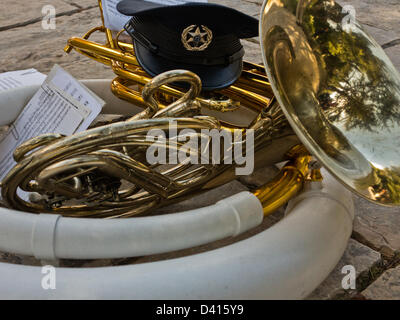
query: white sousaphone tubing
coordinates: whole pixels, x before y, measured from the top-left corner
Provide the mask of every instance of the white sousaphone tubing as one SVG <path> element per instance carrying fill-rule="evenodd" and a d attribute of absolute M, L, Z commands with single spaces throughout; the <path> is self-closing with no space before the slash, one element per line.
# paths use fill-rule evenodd
<path fill-rule="evenodd" d="M 219 249 L 181 258 L 135 265 L 97 268 L 56 268 L 56 290 L 43 290 L 41 284 L 43 276 L 41 268 L 37 267 L 0 263 L 0 298 L 69 299 L 73 298 L 132 299 L 292 299 L 305 298 L 320 284 L 336 265 L 344 251 L 351 233 L 354 211 L 351 194 L 324 170 L 322 186 L 315 182 L 289 203 L 285 218 L 270 228 L 250 238 Z M 40 259 L 84 259 L 126 257 L 166 252 L 195 246 L 242 233 L 262 223 L 262 208 L 257 198 L 248 192 L 242 192 L 212 206 L 187 212 L 162 216 L 113 220 L 65 218 L 54 215 L 37 215 L 0 208 L 0 250 L 20 254 L 33 255 Z M 2 125 L 11 123 L 17 116 L 36 88 L 28 87 L 0 93 L 0 117 Z M 85 84 L 107 102 L 103 113 L 134 113 L 132 105 L 116 98 L 107 90 L 110 80 L 86 80 Z M 150 235 L 138 232 L 143 227 Z M 175 224 L 175 229 L 168 231 Z"/>

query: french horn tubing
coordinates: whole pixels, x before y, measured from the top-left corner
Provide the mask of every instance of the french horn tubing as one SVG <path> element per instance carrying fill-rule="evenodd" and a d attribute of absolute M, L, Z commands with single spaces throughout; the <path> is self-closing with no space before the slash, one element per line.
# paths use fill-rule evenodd
<path fill-rule="evenodd" d="M 163 128 L 174 118 L 179 129 L 217 129 L 225 131 L 254 129 L 256 164 L 275 163 L 277 158 L 291 160 L 274 180 L 254 192 L 264 204 L 264 214 L 271 213 L 284 204 L 301 189 L 308 171 L 309 155 L 289 129 L 270 91 L 264 69 L 260 66 L 249 63 L 244 64 L 245 69 L 237 84 L 208 97 L 200 96 L 201 86 L 199 78 L 191 72 L 175 70 L 152 78 L 140 68 L 135 58 L 132 45 L 114 39 L 110 30 L 102 26 L 91 30 L 82 38 L 73 38 L 68 41 L 67 53 L 73 48 L 83 54 L 112 67 L 118 77 L 111 82 L 112 91 L 119 97 L 144 107 L 144 111 L 124 121 L 89 130 L 69 137 L 46 135 L 28 141 L 15 150 L 14 157 L 18 164 L 2 182 L 2 196 L 8 206 L 24 211 L 58 213 L 66 216 L 91 217 L 125 217 L 145 213 L 154 208 L 178 201 L 235 179 L 234 165 L 202 165 L 198 166 L 182 163 L 163 171 L 145 164 L 144 151 L 151 144 L 144 139 L 150 129 Z M 256 116 L 248 126 L 241 126 L 204 115 L 202 109 L 219 113 L 233 112 L 244 106 Z M 96 30 L 106 33 L 108 45 L 101 45 L 87 40 Z M 258 151 L 270 146 L 274 135 L 274 143 L 281 148 L 282 155 L 274 155 L 268 160 L 267 153 Z M 43 195 L 34 201 L 26 201 L 18 196 L 18 189 Z M 186 93 L 168 84 L 178 80 L 191 82 L 191 89 Z M 119 191 L 119 181 L 129 176 L 131 187 Z M 114 183 L 116 187 L 112 191 L 106 188 Z M 179 148 L 171 143 L 168 148 Z M 140 90 L 131 89 L 132 84 Z M 157 94 L 157 102 L 152 96 Z M 90 144 L 85 143 L 90 136 Z"/>
<path fill-rule="evenodd" d="M 203 164 L 195 165 L 183 162 L 167 168 L 160 166 L 151 166 L 146 163 L 145 151 L 155 140 L 149 139 L 149 130 L 157 128 L 163 130 L 167 130 L 173 120 L 176 124 L 177 129 L 194 129 L 200 137 L 200 129 L 232 131 L 232 127 L 224 125 L 214 117 L 200 115 L 201 107 L 196 98 L 201 89 L 201 81 L 195 74 L 184 70 L 174 70 L 157 76 L 144 86 L 142 94 L 144 102 L 147 106 L 145 110 L 127 120 L 98 127 L 66 137 L 56 134 L 46 134 L 29 140 L 18 147 L 14 153 L 14 158 L 18 163 L 2 182 L 2 197 L 8 206 L 21 210 L 35 212 L 59 213 L 66 216 L 93 217 L 125 217 L 145 213 L 152 209 L 184 199 L 189 196 L 217 186 L 235 178 L 233 170 L 235 166 L 227 164 L 212 164 L 211 160 Z M 291 151 L 293 160 L 287 164 L 278 177 L 255 193 L 265 205 L 265 213 L 271 213 L 300 190 L 307 172 L 310 157 L 302 147 L 296 145 Z M 256 152 L 266 146 L 281 122 L 281 114 L 275 104 L 265 116 L 261 115 L 249 126 L 254 132 L 254 147 Z M 191 85 L 190 90 L 182 97 L 164 109 L 160 109 L 153 95 L 160 86 L 177 81 L 188 81 Z M 24 191 L 40 194 L 41 198 L 34 201 L 26 201 L 17 194 L 19 188 Z M 167 147 L 169 151 L 182 147 L 183 143 L 169 138 Z M 287 186 L 281 190 L 273 188 L 277 184 Z M 122 179 L 130 186 L 121 186 Z M 244 143 L 240 140 L 232 143 Z"/>
<path fill-rule="evenodd" d="M 69 40 L 65 52 L 74 50 L 112 68 L 117 77 L 111 82 L 111 89 L 116 96 L 145 108 L 142 112 L 126 120 L 101 126 L 67 137 L 49 134 L 28 141 L 15 150 L 14 157 L 18 163 L 2 182 L 2 196 L 8 206 L 25 211 L 54 213 L 78 217 L 124 217 L 146 213 L 155 208 L 182 200 L 235 179 L 235 169 L 239 164 L 205 164 L 195 165 L 185 162 L 167 168 L 146 163 L 145 154 L 150 145 L 146 137 L 150 129 L 166 130 L 173 120 L 178 129 L 193 129 L 201 139 L 201 129 L 216 129 L 231 133 L 236 129 L 245 136 L 248 129 L 254 130 L 255 168 L 288 161 L 276 178 L 254 192 L 264 206 L 264 215 L 273 212 L 301 190 L 305 180 L 322 180 L 317 166 L 312 166 L 310 152 L 343 184 L 366 199 L 382 205 L 400 205 L 400 179 L 398 154 L 390 151 L 387 137 L 379 137 L 386 143 L 379 145 L 382 153 L 396 156 L 391 160 L 373 152 L 379 136 L 375 133 L 381 128 L 398 136 L 399 130 L 400 77 L 378 45 L 357 25 L 352 34 L 326 22 L 328 18 L 338 23 L 342 17 L 341 7 L 331 1 L 322 0 L 311 3 L 306 1 L 270 0 L 264 3 L 261 18 L 261 41 L 265 68 L 245 61 L 242 76 L 231 87 L 206 95 L 201 92 L 201 81 L 195 74 L 184 70 L 173 70 L 152 78 L 141 69 L 136 60 L 132 44 L 119 40 L 121 33 L 115 34 L 103 25 L 90 30 L 81 38 L 74 37 Z M 359 99 L 362 88 L 367 88 L 369 99 L 375 98 L 376 113 L 388 111 L 387 120 L 376 125 L 371 123 L 362 108 L 371 102 Z M 254 115 L 246 125 L 233 122 L 230 115 L 237 112 Z M 88 39 L 95 32 L 103 32 L 106 36 L 106 44 L 100 44 Z M 18 188 L 38 195 L 33 201 L 27 201 L 18 196 Z M 167 139 L 169 153 L 181 146 L 178 136 Z M 191 83 L 187 93 L 173 86 L 176 81 Z M 361 138 L 363 134 L 374 138 L 369 148 Z M 339 51 L 332 51 L 331 47 L 343 48 L 347 55 Z M 382 103 L 382 94 L 392 98 Z M 387 84 L 386 89 L 377 86 L 380 82 Z M 380 69 L 370 67 L 371 63 L 379 64 Z M 197 156 L 203 156 L 198 149 Z"/>

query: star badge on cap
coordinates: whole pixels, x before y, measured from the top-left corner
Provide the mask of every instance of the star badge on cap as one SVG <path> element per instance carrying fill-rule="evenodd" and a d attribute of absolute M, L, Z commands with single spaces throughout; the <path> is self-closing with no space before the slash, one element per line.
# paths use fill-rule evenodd
<path fill-rule="evenodd" d="M 177 5 L 169 5 L 139 0 L 123 0 L 116 5 L 119 12 L 132 17 L 125 26 L 125 30 L 131 35 L 137 61 L 146 73 L 153 77 L 166 71 L 177 69 L 185 69 L 195 73 L 201 78 L 203 91 L 217 90 L 228 87 L 234 83 L 240 76 L 243 69 L 244 48 L 240 40 L 254 37 L 258 35 L 259 21 L 255 18 L 229 7 L 211 3 L 201 3 L 193 2 Z M 180 82 L 175 85 L 180 86 Z"/>
<path fill-rule="evenodd" d="M 181 36 L 182 42 L 185 48 L 190 51 L 204 51 L 210 44 L 212 40 L 213 36 L 212 31 L 207 27 L 201 24 L 201 28 L 197 25 L 191 25 L 184 29 Z"/>

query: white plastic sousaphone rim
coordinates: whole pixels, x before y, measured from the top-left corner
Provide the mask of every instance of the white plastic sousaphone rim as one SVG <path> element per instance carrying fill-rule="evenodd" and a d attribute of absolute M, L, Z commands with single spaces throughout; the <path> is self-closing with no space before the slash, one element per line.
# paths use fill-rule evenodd
<path fill-rule="evenodd" d="M 351 234 L 354 211 L 351 194 L 327 173 L 323 171 L 324 178 L 322 190 L 305 191 L 293 200 L 286 217 L 272 227 L 250 238 L 219 249 L 181 258 L 135 265 L 97 268 L 56 268 L 56 290 L 44 290 L 41 284 L 43 279 L 42 268 L 4 263 L 0 263 L 0 298 L 5 299 L 21 298 L 26 299 L 193 299 L 299 299 L 307 297 L 327 276 L 333 269 L 343 254 Z M 109 80 L 88 80 L 83 82 L 107 102 L 103 112 L 108 113 L 132 113 L 136 112 L 131 105 L 116 98 L 109 92 Z M 31 88 L 15 90 L 14 97 L 7 100 L 4 93 L 0 93 L 0 119 L 8 119 L 1 124 L 8 124 L 13 121 L 35 90 Z M 28 214 L 2 208 L 23 221 Z M 0 236 L 1 247 L 6 240 Z M 9 101 L 6 105 L 2 101 Z"/>

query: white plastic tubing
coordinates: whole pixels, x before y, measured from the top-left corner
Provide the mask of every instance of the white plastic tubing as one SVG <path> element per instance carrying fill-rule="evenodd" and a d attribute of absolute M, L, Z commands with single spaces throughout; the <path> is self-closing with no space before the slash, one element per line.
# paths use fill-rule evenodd
<path fill-rule="evenodd" d="M 324 171 L 324 180 L 322 185 L 315 184 L 289 203 L 285 218 L 269 229 L 253 237 L 222 248 L 204 253 L 176 259 L 135 265 L 98 268 L 56 268 L 56 290 L 43 290 L 41 283 L 43 277 L 42 268 L 0 263 L 0 298 L 69 299 L 87 298 L 116 299 L 298 299 L 306 297 L 321 283 L 338 262 L 344 251 L 351 233 L 354 209 L 350 193 Z M 36 215 L 5 209 L 0 209 L 0 251 L 31 255 L 43 259 L 71 258 L 78 259 L 125 257 L 157 253 L 186 248 L 238 234 L 258 225 L 262 219 L 262 209 L 258 199 L 246 191 L 206 208 L 170 215 L 119 220 L 75 219 L 49 215 Z M 86 82 L 95 91 L 99 92 L 106 81 Z M 0 100 L 0 119 L 8 111 Z"/>
<path fill-rule="evenodd" d="M 260 224 L 263 218 L 261 204 L 255 196 L 248 192 L 243 192 L 224 200 L 212 206 L 182 213 L 138 218 L 108 220 L 100 219 L 88 219 L 66 218 L 55 215 L 42 214 L 37 215 L 0 208 L 0 250 L 25 255 L 34 256 L 39 259 L 47 260 L 66 259 L 96 259 L 133 257 L 168 252 L 193 247 L 240 234 Z"/>

